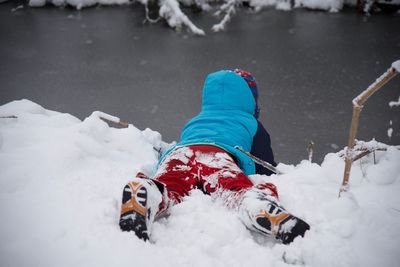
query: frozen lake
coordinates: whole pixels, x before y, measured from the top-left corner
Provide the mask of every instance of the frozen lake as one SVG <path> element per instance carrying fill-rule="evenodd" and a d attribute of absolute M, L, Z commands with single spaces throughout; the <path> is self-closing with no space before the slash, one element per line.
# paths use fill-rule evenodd
<path fill-rule="evenodd" d="M 353 10 L 346 10 L 340 13 L 331 13 L 301 10 L 285 12 L 270 9 L 251 15 L 245 10 L 237 13 L 224 32 L 212 33 L 209 28 L 219 20 L 208 14 L 188 14 L 193 21 L 207 31 L 206 37 L 197 37 L 185 32 L 175 32 L 162 23 L 154 24 L 143 24 L 145 10 L 139 5 L 89 8 L 79 11 L 68 8 L 23 8 L 13 11 L 19 2 L 0 3 L 0 105 L 16 99 L 27 98 L 49 109 L 70 113 L 82 119 L 90 115 L 92 111 L 99 110 L 112 114 L 132 123 L 142 129 L 148 127 L 161 133 L 166 141 L 178 140 L 182 125 L 199 111 L 202 84 L 207 72 L 238 67 L 251 71 L 257 79 L 260 92 L 261 120 L 270 132 L 277 162 L 296 163 L 307 157 L 306 146 L 311 139 L 316 143 L 315 160 L 319 162 L 326 153 L 337 151 L 346 144 L 351 115 L 351 100 L 387 69 L 393 61 L 400 58 L 400 29 L 400 14 L 363 16 Z M 400 108 L 389 108 L 388 101 L 397 101 L 400 95 L 400 76 L 396 78 L 369 100 L 362 114 L 358 139 L 369 140 L 374 137 L 379 141 L 391 144 L 400 144 Z M 389 138 L 387 132 L 389 128 L 393 128 L 393 136 Z"/>

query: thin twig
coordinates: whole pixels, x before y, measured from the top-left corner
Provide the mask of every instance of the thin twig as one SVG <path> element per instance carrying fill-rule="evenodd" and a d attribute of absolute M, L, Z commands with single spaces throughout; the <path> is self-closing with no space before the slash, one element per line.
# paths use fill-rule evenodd
<path fill-rule="evenodd" d="M 104 112 L 98 111 L 94 111 L 92 115 L 96 116 L 104 121 L 108 123 L 112 123 L 117 124 L 126 128 L 130 126 L 129 125 L 130 123 L 123 121 L 119 120 L 121 119 L 117 117 L 106 113 Z"/>
<path fill-rule="evenodd" d="M 307 147 L 307 150 L 309 154 L 309 161 L 312 162 L 313 155 L 315 146 L 315 143 L 312 141 L 311 140 Z"/>
<path fill-rule="evenodd" d="M 352 160 L 355 161 L 356 161 L 370 154 L 370 153 L 374 153 L 374 164 L 376 163 L 375 154 L 376 151 L 387 151 L 387 148 L 374 148 L 370 149 L 366 148 L 356 148 L 358 149 L 353 149 L 353 155 Z M 339 157 L 344 157 L 347 155 L 343 152 L 339 152 Z M 399 150 L 400 150 L 400 148 L 399 146 L 395 146 L 393 147 Z M 357 154 L 354 153 L 357 152 L 361 152 Z"/>
<path fill-rule="evenodd" d="M 260 159 L 259 158 L 244 150 L 239 146 L 235 146 L 235 150 L 236 149 L 240 151 L 245 154 L 251 158 L 257 163 L 262 166 L 275 173 L 276 174 L 282 174 L 284 173 L 276 168 L 276 167 L 269 163 Z"/>
<path fill-rule="evenodd" d="M 353 158 L 353 162 L 358 160 L 359 159 L 363 158 L 363 157 L 368 155 L 374 151 L 368 150 L 365 151 L 359 154 Z"/>
<path fill-rule="evenodd" d="M 0 118 L 9 119 L 17 119 L 18 117 L 14 115 L 10 115 L 12 116 L 0 116 Z"/>

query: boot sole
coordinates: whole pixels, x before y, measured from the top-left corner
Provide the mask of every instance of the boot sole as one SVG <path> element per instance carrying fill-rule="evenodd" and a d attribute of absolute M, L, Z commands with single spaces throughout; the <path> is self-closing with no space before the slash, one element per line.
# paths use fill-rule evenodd
<path fill-rule="evenodd" d="M 120 228 L 122 231 L 126 231 L 128 232 L 133 231 L 138 238 L 143 240 L 145 241 L 149 240 L 149 237 L 147 233 L 147 227 L 146 220 L 145 216 L 141 215 L 142 214 L 132 212 L 131 214 L 126 214 L 122 215 L 119 224 Z"/>
<path fill-rule="evenodd" d="M 120 229 L 123 231 L 133 231 L 137 237 L 145 241 L 149 240 L 147 222 L 147 217 L 146 219 L 147 211 L 146 205 L 147 203 L 147 190 L 139 183 L 134 182 L 130 182 L 124 187 L 122 199 L 122 203 L 121 215 L 119 223 Z"/>

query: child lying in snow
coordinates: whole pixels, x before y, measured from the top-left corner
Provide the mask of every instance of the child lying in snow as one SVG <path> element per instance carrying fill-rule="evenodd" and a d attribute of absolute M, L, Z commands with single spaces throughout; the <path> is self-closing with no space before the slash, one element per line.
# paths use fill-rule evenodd
<path fill-rule="evenodd" d="M 239 146 L 275 166 L 269 134 L 257 119 L 259 114 L 257 85 L 253 77 L 250 73 L 237 69 L 233 71 L 219 71 L 208 76 L 203 89 L 202 106 L 201 112 L 184 126 L 180 142 L 161 156 L 156 175 L 151 179 L 141 173 L 131 182 L 126 185 L 123 191 L 121 214 L 119 225 L 123 231 L 134 231 L 137 236 L 148 241 L 152 224 L 155 218 L 166 211 L 173 205 L 181 202 L 191 189 L 198 189 L 217 197 L 221 197 L 228 207 L 237 209 L 243 222 L 249 229 L 272 236 L 286 244 L 291 243 L 296 236 L 303 236 L 310 226 L 302 220 L 290 214 L 279 204 L 277 189 L 272 183 L 265 183 L 254 186 L 247 176 L 255 173 L 270 175 L 270 171 L 255 163 L 252 159 L 234 147 Z"/>

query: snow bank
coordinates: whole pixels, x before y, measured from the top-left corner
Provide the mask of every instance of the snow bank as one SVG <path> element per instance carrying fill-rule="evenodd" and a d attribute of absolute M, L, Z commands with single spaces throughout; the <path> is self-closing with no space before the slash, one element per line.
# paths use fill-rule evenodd
<path fill-rule="evenodd" d="M 78 9 L 91 6 L 98 4 L 105 5 L 118 5 L 127 4 L 131 2 L 130 0 L 29 0 L 29 6 L 36 7 L 41 7 L 45 5 L 47 4 L 45 3 L 50 3 L 56 6 L 63 6 L 68 5 L 76 7 Z"/>
<path fill-rule="evenodd" d="M 149 0 L 137 0 L 145 6 L 146 20 L 152 23 L 156 22 L 161 18 L 165 19 L 169 26 L 178 30 L 185 26 L 193 33 L 199 35 L 205 35 L 205 31 L 196 26 L 182 10 L 180 4 L 188 7 L 195 6 L 204 11 L 216 11 L 215 16 L 223 15 L 222 19 L 217 23 L 212 26 L 212 30 L 216 32 L 224 30 L 227 24 L 235 12 L 237 7 L 244 3 L 257 11 L 267 7 L 274 7 L 279 10 L 290 10 L 293 8 L 306 8 L 324 10 L 332 12 L 337 12 L 341 10 L 344 4 L 356 6 L 356 0 L 270 0 L 225 0 L 221 1 L 209 0 L 155 0 L 159 7 L 159 18 L 155 19 L 150 19 L 148 15 L 149 10 L 148 6 Z M 130 0 L 29 0 L 29 6 L 36 7 L 40 7 L 50 3 L 56 6 L 63 6 L 68 5 L 76 7 L 78 9 L 99 4 L 103 5 L 128 4 L 133 2 Z"/>
<path fill-rule="evenodd" d="M 29 5 L 35 7 L 43 6 L 47 3 L 50 3 L 56 6 L 70 5 L 79 8 L 91 6 L 97 4 L 107 5 L 122 4 L 127 4 L 133 2 L 129 0 L 29 0 Z M 347 4 L 353 4 L 353 1 L 335 0 L 294 0 L 294 7 L 303 7 L 315 9 L 335 11 L 340 10 L 343 6 L 344 2 Z M 291 1 L 285 0 L 252 0 L 248 1 L 250 5 L 258 10 L 265 7 L 275 7 L 282 10 L 289 10 L 292 8 Z M 179 0 L 184 5 L 189 6 L 195 4 L 203 10 L 209 10 L 211 4 L 216 2 L 213 0 Z M 160 0 L 160 7 L 166 3 L 170 6 L 175 6 L 178 0 Z M 140 3 L 146 4 L 148 0 L 141 0 Z M 243 1 L 234 0 L 235 2 L 239 3 Z M 226 0 L 227 3 L 233 0 Z"/>
<path fill-rule="evenodd" d="M 295 0 L 295 7 L 304 7 L 312 9 L 316 9 L 325 10 L 332 12 L 336 12 L 340 11 L 343 7 L 344 1 L 342 0 Z"/>
<path fill-rule="evenodd" d="M 154 225 L 151 243 L 141 242 L 132 233 L 120 232 L 118 225 L 121 193 L 124 185 L 139 169 L 150 175 L 154 172 L 157 155 L 152 146 L 163 144 L 160 134 L 149 129 L 142 131 L 131 125 L 124 129 L 111 128 L 96 115 L 92 115 L 82 121 L 70 115 L 48 110 L 28 100 L 20 100 L 0 106 L 0 117 L 14 115 L 18 118 L 0 118 L 0 196 L 1 218 L 0 239 L 0 256 L 3 266 L 228 266 L 287 266 L 292 265 L 321 266 L 398 266 L 400 241 L 400 151 L 392 147 L 376 155 L 377 165 L 373 164 L 372 156 L 354 164 L 350 180 L 350 192 L 341 198 L 337 198 L 344 167 L 343 160 L 336 154 L 328 154 L 321 165 L 304 161 L 295 166 L 280 164 L 280 168 L 285 170 L 285 175 L 268 177 L 255 174 L 251 179 L 256 183 L 271 181 L 277 185 L 282 203 L 288 210 L 310 223 L 311 229 L 304 238 L 297 239 L 288 247 L 270 239 L 251 233 L 243 226 L 234 212 L 226 209 L 222 204 L 195 190 L 183 203 L 172 208 L 170 216 L 159 220 Z"/>

